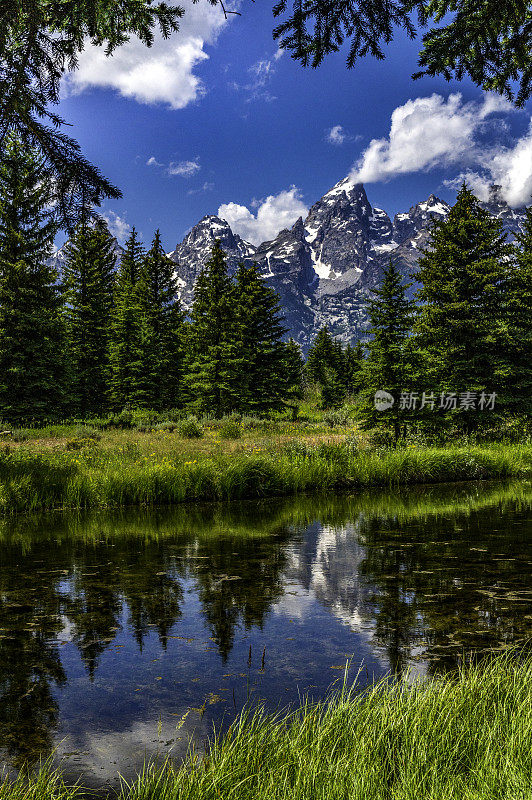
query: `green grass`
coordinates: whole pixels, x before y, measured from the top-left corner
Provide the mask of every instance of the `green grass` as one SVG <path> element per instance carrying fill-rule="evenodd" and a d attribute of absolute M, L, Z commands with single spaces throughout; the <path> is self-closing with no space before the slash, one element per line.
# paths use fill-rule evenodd
<path fill-rule="evenodd" d="M 413 681 L 407 676 L 394 683 L 383 681 L 361 694 L 344 687 L 323 704 L 305 703 L 295 711 L 269 715 L 263 709 L 247 710 L 235 720 L 226 734 L 214 733 L 205 755 L 191 750 L 183 764 L 148 765 L 135 781 L 122 787 L 121 800 L 529 800 L 532 796 L 532 660 L 512 651 L 479 665 L 464 667 L 457 676 Z M 28 793 L 22 793 L 20 784 L 5 783 L 0 790 L 0 800 L 16 800 L 24 798 L 69 800 L 71 793 L 57 775 L 43 781 L 39 775 L 29 780 Z"/>
<path fill-rule="evenodd" d="M 265 442 L 262 448 L 243 443 L 237 450 L 234 442 L 224 443 L 213 450 L 197 450 L 195 459 L 191 443 L 187 442 L 188 450 L 184 450 L 178 435 L 164 433 L 156 442 L 161 445 L 145 455 L 135 440 L 128 440 L 123 447 L 109 447 L 107 443 L 90 440 L 82 449 L 52 448 L 37 450 L 21 446 L 0 452 L 0 513 L 29 512 L 49 509 L 168 505 L 189 501 L 237 500 L 337 489 L 394 486 L 410 484 L 509 478 L 525 479 L 532 475 L 532 445 L 507 444 L 436 447 L 408 447 L 396 450 L 377 450 L 360 446 L 356 440 L 303 442 Z"/>

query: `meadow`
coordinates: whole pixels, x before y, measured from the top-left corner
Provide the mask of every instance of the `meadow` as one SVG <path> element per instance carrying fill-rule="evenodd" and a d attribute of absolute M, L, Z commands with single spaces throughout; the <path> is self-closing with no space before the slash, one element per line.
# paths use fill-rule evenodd
<path fill-rule="evenodd" d="M 273 800 L 448 800 L 528 800 L 532 795 L 532 658 L 513 650 L 482 663 L 464 665 L 457 675 L 423 680 L 407 675 L 395 681 L 385 680 L 360 693 L 341 685 L 325 702 L 314 704 L 303 702 L 300 708 L 272 715 L 259 708 L 244 710 L 224 735 L 212 735 L 206 755 L 190 750 L 183 764 L 148 765 L 132 784 L 123 784 L 119 800 L 251 800 L 264 797 Z M 46 765 L 37 773 L 20 773 L 16 780 L 5 779 L 0 788 L 0 800 L 70 800 L 83 794 L 82 788 L 65 785 L 60 772 Z"/>
<path fill-rule="evenodd" d="M 46 510 L 168 505 L 190 501 L 240 500 L 310 492 L 427 483 L 508 478 L 526 479 L 532 475 L 532 445 L 529 440 L 492 442 L 463 440 L 436 446 L 415 438 L 396 447 L 376 444 L 346 416 L 338 412 L 310 415 L 304 420 L 270 419 L 226 417 L 218 420 L 189 417 L 163 420 L 129 412 L 110 421 L 95 420 L 92 424 L 75 423 L 5 431 L 0 449 L 0 514 Z"/>

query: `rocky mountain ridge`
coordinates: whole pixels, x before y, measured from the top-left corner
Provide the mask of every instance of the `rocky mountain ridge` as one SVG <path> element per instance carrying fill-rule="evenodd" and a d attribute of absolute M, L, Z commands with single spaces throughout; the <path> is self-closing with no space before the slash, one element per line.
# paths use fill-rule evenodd
<path fill-rule="evenodd" d="M 363 185 L 344 178 L 311 207 L 305 221 L 300 217 L 292 227 L 281 231 L 273 240 L 254 246 L 234 233 L 227 222 L 214 215 L 208 215 L 192 228 L 170 256 L 175 262 L 183 302 L 187 307 L 192 300 L 194 283 L 209 256 L 216 239 L 220 239 L 222 247 L 227 254 L 229 270 L 233 272 L 240 261 L 258 263 L 263 276 L 280 296 L 288 333 L 306 349 L 321 326 L 327 324 L 333 335 L 345 342 L 353 342 L 366 335 L 368 322 L 366 309 L 371 290 L 379 283 L 383 267 L 392 255 L 406 277 L 414 271 L 422 249 L 428 243 L 428 226 L 432 219 L 445 219 L 451 206 L 433 194 L 404 213 L 398 213 L 392 220 L 384 210 L 371 206 Z M 483 206 L 502 221 L 504 230 L 513 238 L 519 230 L 525 217 L 525 208 L 512 209 L 502 200 L 499 187 L 492 187 L 490 198 Z"/>
<path fill-rule="evenodd" d="M 366 336 L 368 327 L 367 304 L 371 291 L 379 284 L 383 268 L 392 256 L 405 276 L 410 277 L 429 238 L 428 228 L 432 219 L 445 219 L 451 206 L 433 194 L 392 219 L 385 211 L 370 204 L 363 185 L 344 178 L 311 207 L 305 219 L 299 218 L 291 228 L 281 230 L 275 238 L 256 246 L 244 240 L 232 230 L 228 222 L 212 214 L 203 217 L 168 256 L 175 262 L 181 301 L 186 310 L 191 306 L 196 279 L 211 254 L 214 243 L 218 238 L 227 257 L 229 272 L 234 273 L 239 262 L 258 262 L 261 274 L 279 295 L 288 333 L 306 350 L 321 327 L 327 324 L 332 334 L 344 342 L 354 342 Z M 480 204 L 501 221 L 510 238 L 516 237 L 524 221 L 526 208 L 511 209 L 502 198 L 499 187 L 493 186 L 488 202 Z M 51 260 L 61 273 L 64 260 L 64 252 L 62 247 Z M 117 255 L 122 251 L 117 242 Z"/>

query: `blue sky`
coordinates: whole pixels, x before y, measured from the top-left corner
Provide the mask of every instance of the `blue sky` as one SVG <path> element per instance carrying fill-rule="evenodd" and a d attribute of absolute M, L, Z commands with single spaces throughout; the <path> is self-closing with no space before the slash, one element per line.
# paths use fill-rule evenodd
<path fill-rule="evenodd" d="M 274 24 L 270 3 L 242 1 L 242 16 L 224 21 L 222 13 L 202 0 L 196 5 L 187 4 L 181 32 L 167 42 L 157 41 L 151 53 L 134 41 L 110 59 L 90 49 L 82 55 L 79 71 L 66 80 L 60 109 L 86 154 L 123 192 L 123 200 L 106 203 L 104 208 L 120 240 L 134 224 L 147 242 L 159 226 L 169 251 L 204 214 L 222 211 L 234 229 L 255 243 L 269 237 L 292 222 L 339 180 L 349 174 L 364 181 L 370 202 L 391 214 L 407 209 L 433 192 L 451 202 L 455 196 L 454 184 L 464 176 L 481 195 L 491 182 L 501 183 L 506 198 L 513 206 L 528 202 L 532 191 L 532 139 L 529 107 L 517 113 L 505 101 L 484 94 L 469 82 L 458 83 L 429 78 L 412 81 L 419 44 L 398 33 L 383 62 L 368 58 L 347 71 L 344 51 L 332 56 L 317 70 L 305 69 L 278 48 L 271 35 Z"/>

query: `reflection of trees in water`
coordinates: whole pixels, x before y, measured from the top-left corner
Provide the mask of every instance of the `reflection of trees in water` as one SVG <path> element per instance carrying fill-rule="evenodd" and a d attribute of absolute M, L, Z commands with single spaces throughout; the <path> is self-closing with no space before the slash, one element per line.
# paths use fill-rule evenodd
<path fill-rule="evenodd" d="M 197 561 L 194 570 L 199 595 L 205 614 L 205 618 L 212 632 L 214 640 L 225 662 L 233 646 L 235 630 L 240 624 L 246 629 L 256 626 L 262 627 L 264 617 L 271 607 L 283 594 L 282 574 L 286 559 L 284 544 L 274 536 L 270 539 L 224 539 L 217 542 L 212 541 L 202 544 L 200 550 L 201 556 L 208 556 Z"/>
<path fill-rule="evenodd" d="M 194 581 L 206 624 L 223 660 L 228 658 L 238 628 L 261 627 L 268 610 L 281 598 L 286 575 L 295 577 L 329 609 L 353 628 L 363 625 L 372 644 L 385 651 L 393 670 L 401 670 L 420 652 L 434 670 L 455 666 L 463 651 L 480 650 L 530 636 L 532 625 L 530 592 L 532 555 L 525 533 L 525 515 L 497 516 L 497 531 L 492 530 L 492 510 L 475 511 L 470 515 L 430 515 L 430 502 L 418 495 L 414 505 L 424 513 L 410 519 L 401 493 L 402 515 L 394 513 L 393 497 L 311 500 L 307 498 L 224 509 L 215 506 L 171 512 L 52 520 L 24 528 L 5 522 L 2 534 L 0 580 L 0 746 L 18 759 L 49 751 L 59 709 L 51 694 L 66 681 L 57 640 L 71 639 L 78 648 L 89 675 L 95 676 L 102 656 L 125 624 L 141 651 L 146 634 L 155 631 L 163 647 L 182 610 L 184 580 Z"/>
<path fill-rule="evenodd" d="M 62 600 L 56 589 L 57 569 L 53 578 L 43 567 L 44 559 L 31 571 L 24 562 L 12 564 L 11 570 L 3 567 L 10 561 L 2 552 L 2 567 L 0 571 L 0 748 L 12 758 L 17 766 L 33 756 L 36 750 L 49 751 L 52 745 L 52 730 L 57 725 L 58 705 L 52 695 L 52 687 L 64 685 L 66 678 L 61 662 L 56 638 L 63 627 L 61 611 Z"/>
<path fill-rule="evenodd" d="M 481 511 L 468 516 L 460 515 L 453 518 L 432 518 L 429 525 L 417 522 L 407 526 L 392 520 L 368 520 L 361 537 L 367 553 L 360 571 L 375 587 L 372 602 L 376 623 L 376 638 L 387 651 L 392 665 L 405 665 L 418 647 L 431 672 L 455 668 L 463 656 L 474 658 L 505 645 L 526 640 L 532 634 L 532 596 L 530 592 L 532 573 L 530 537 L 530 523 L 525 514 L 496 517 L 497 530 L 493 529 L 493 512 Z M 524 531 L 528 527 L 528 542 Z"/>
<path fill-rule="evenodd" d="M 392 671 L 398 673 L 417 660 L 427 661 L 430 672 L 456 668 L 463 655 L 474 657 L 489 650 L 529 638 L 532 633 L 532 547 L 530 540 L 529 502 L 522 501 L 522 512 L 512 513 L 511 494 L 503 493 L 504 506 L 497 503 L 499 489 L 494 489 L 494 503 L 482 509 L 482 492 L 473 486 L 432 488 L 423 495 L 421 490 L 412 492 L 411 505 L 420 513 L 405 515 L 408 497 L 383 495 L 368 500 L 366 513 L 355 504 L 350 508 L 344 504 L 343 519 L 337 513 L 330 524 L 313 523 L 291 544 L 288 575 L 297 580 L 340 619 L 355 630 L 371 630 L 372 644 L 385 653 Z M 471 512 L 450 513 L 454 496 L 458 507 L 471 507 Z M 378 513 L 371 515 L 372 504 Z"/>
<path fill-rule="evenodd" d="M 217 536 L 195 536 L 193 523 L 190 532 L 182 531 L 174 538 L 166 526 L 159 530 L 158 515 L 140 522 L 138 517 L 112 523 L 63 521 L 47 528 L 46 523 L 25 532 L 27 537 L 4 536 L 0 568 L 0 746 L 15 764 L 51 751 L 54 728 L 58 721 L 58 705 L 51 693 L 67 681 L 60 658 L 61 641 L 74 641 L 91 680 L 96 673 L 101 656 L 121 631 L 125 612 L 128 626 L 141 652 L 145 636 L 155 630 L 164 649 L 169 633 L 180 616 L 183 599 L 183 579 L 190 576 L 196 581 L 206 620 L 223 660 L 230 654 L 236 626 L 260 625 L 272 602 L 282 593 L 281 573 L 284 562 L 278 527 L 273 523 L 271 541 L 248 529 L 244 536 L 242 526 L 251 525 L 250 514 L 224 514 L 222 528 L 216 514 L 207 515 L 199 531 L 200 535 L 207 525 L 217 526 Z"/>

